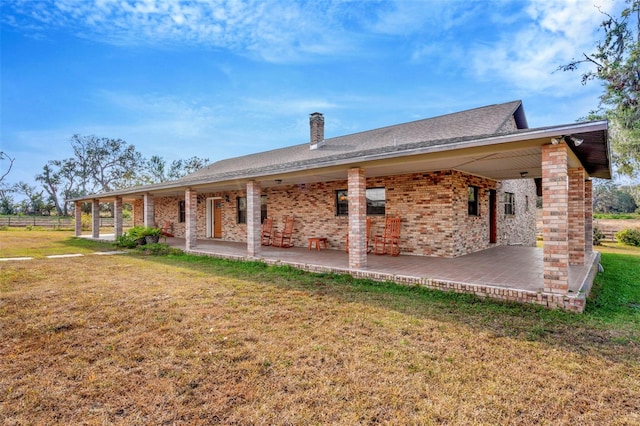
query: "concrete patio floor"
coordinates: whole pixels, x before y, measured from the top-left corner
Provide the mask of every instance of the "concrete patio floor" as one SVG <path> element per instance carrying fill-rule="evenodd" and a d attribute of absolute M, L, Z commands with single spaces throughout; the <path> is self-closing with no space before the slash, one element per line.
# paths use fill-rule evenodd
<path fill-rule="evenodd" d="M 543 293 L 543 252 L 542 248 L 514 246 L 498 246 L 456 258 L 441 258 L 406 255 L 396 257 L 368 254 L 366 267 L 354 271 L 348 267 L 348 254 L 341 250 L 329 249 L 317 250 L 298 247 L 284 248 L 262 245 L 260 254 L 254 258 L 248 258 L 246 243 L 229 242 L 210 239 L 198 239 L 196 248 L 186 251 L 195 254 L 238 260 L 258 260 L 270 264 L 288 265 L 313 272 L 347 273 L 359 278 L 367 278 L 380 281 L 393 281 L 400 284 L 417 285 L 444 290 L 475 294 L 479 296 L 521 302 L 535 303 L 554 308 L 558 307 L 571 310 L 581 311 L 592 284 L 599 262 L 599 252 L 587 253 L 585 265 L 569 267 L 569 291 L 567 295 Z M 173 247 L 185 250 L 185 240 L 181 238 L 167 238 L 166 243 Z M 100 240 L 113 240 L 113 235 L 100 235 Z M 572 307 L 577 302 L 578 308 Z"/>

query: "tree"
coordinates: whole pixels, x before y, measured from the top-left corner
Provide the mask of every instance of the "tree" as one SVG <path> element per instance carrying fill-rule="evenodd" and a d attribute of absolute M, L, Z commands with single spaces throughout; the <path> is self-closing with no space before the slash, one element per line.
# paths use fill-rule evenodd
<path fill-rule="evenodd" d="M 0 151 L 0 161 L 5 160 L 9 163 L 7 167 L 6 171 L 2 172 L 2 170 L 0 170 L 0 186 L 2 185 L 5 178 L 10 172 L 14 163 L 15 159 L 16 158 L 11 158 L 9 155 L 2 151 Z"/>
<path fill-rule="evenodd" d="M 82 136 L 75 134 L 71 141 L 77 167 L 77 176 L 79 180 L 79 191 L 85 194 L 100 191 L 110 191 L 127 187 L 136 181 L 136 177 L 144 162 L 142 155 L 132 146 L 123 140 L 92 136 Z"/>
<path fill-rule="evenodd" d="M 594 212 L 603 213 L 634 213 L 638 207 L 632 194 L 630 188 L 619 186 L 611 181 L 604 181 L 598 180 L 593 189 Z"/>
<path fill-rule="evenodd" d="M 147 183 L 156 183 L 179 179 L 204 167 L 209 163 L 209 159 L 195 156 L 185 160 L 181 159 L 173 160 L 167 167 L 167 162 L 161 157 L 154 155 L 147 160 L 143 180 Z"/>
<path fill-rule="evenodd" d="M 600 98 L 599 110 L 592 113 L 603 118 L 608 118 L 612 124 L 611 138 L 614 163 L 620 173 L 632 176 L 640 170 L 640 0 L 625 0 L 626 6 L 618 18 L 605 13 L 605 19 L 600 26 L 604 31 L 603 40 L 599 41 L 593 53 L 583 53 L 583 58 L 559 67 L 561 71 L 573 71 L 584 65 L 591 65 L 590 69 L 582 74 L 582 83 L 585 84 L 593 79 L 603 82 L 604 92 Z"/>
<path fill-rule="evenodd" d="M 42 214 L 47 211 L 47 205 L 43 197 L 44 190 L 38 191 L 36 187 L 21 181 L 14 185 L 13 191 L 25 195 L 26 199 L 20 202 L 18 205 L 22 213 L 29 214 Z"/>
<path fill-rule="evenodd" d="M 64 160 L 53 160 L 43 167 L 43 172 L 36 176 L 36 180 L 42 183 L 44 189 L 50 198 L 58 215 L 67 216 L 69 212 L 67 199 L 84 194 L 80 194 L 76 185 L 78 178 L 78 163 L 73 159 L 66 159 Z"/>

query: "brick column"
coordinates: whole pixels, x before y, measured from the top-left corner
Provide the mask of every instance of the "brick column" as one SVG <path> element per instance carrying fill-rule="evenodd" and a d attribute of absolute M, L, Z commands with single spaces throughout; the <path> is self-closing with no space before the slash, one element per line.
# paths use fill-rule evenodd
<path fill-rule="evenodd" d="M 584 205 L 585 219 L 585 253 L 589 253 L 593 251 L 593 205 L 592 184 L 592 180 L 589 179 L 584 181 L 584 199 L 585 207 Z"/>
<path fill-rule="evenodd" d="M 122 235 L 123 231 L 123 216 L 122 212 L 123 208 L 123 200 L 121 196 L 116 196 L 114 202 L 114 233 L 116 238 Z"/>
<path fill-rule="evenodd" d="M 585 197 L 584 184 L 585 172 L 583 168 L 572 168 L 568 170 L 569 188 L 569 206 L 568 222 L 569 244 L 569 263 L 572 265 L 583 265 L 585 257 L 585 204 L 584 195 Z"/>
<path fill-rule="evenodd" d="M 144 209 L 144 226 L 151 227 L 155 227 L 155 223 L 154 203 L 153 194 L 145 193 L 143 197 Z"/>
<path fill-rule="evenodd" d="M 133 226 L 142 226 L 144 223 L 144 205 L 142 199 L 137 199 L 133 201 L 132 206 Z"/>
<path fill-rule="evenodd" d="M 557 145 L 542 145 L 543 226 L 544 292 L 566 294 L 568 291 L 568 274 L 569 252 L 568 229 L 568 173 L 567 166 L 568 162 L 567 147 L 563 142 Z"/>
<path fill-rule="evenodd" d="M 77 236 L 78 237 L 82 235 L 82 202 L 76 200 L 75 205 L 74 213 L 75 221 L 75 236 Z"/>
<path fill-rule="evenodd" d="M 250 180 L 247 184 L 246 198 L 247 200 L 247 252 L 249 257 L 256 257 L 260 255 L 261 247 L 261 189 L 259 183 Z"/>
<path fill-rule="evenodd" d="M 92 202 L 92 238 L 99 238 L 100 216 L 100 204 L 98 199 L 93 199 Z"/>
<path fill-rule="evenodd" d="M 353 269 L 359 269 L 367 266 L 366 227 L 366 187 L 365 170 L 358 168 L 353 168 L 348 170 L 348 204 L 349 226 L 349 267 Z"/>
<path fill-rule="evenodd" d="M 197 245 L 197 191 L 190 188 L 185 191 L 185 229 L 186 249 L 194 249 Z"/>

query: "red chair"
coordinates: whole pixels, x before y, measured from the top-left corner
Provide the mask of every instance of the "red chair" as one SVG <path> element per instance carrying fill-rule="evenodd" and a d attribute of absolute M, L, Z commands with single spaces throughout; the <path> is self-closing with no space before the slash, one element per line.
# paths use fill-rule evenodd
<path fill-rule="evenodd" d="M 284 229 L 281 232 L 275 231 L 272 242 L 273 246 L 287 248 L 293 247 L 292 240 L 292 236 L 294 224 L 294 219 L 292 216 L 285 217 Z"/>
<path fill-rule="evenodd" d="M 399 247 L 400 233 L 400 218 L 386 218 L 385 223 L 385 227 L 383 235 L 376 235 L 374 241 L 374 253 L 377 255 L 383 255 L 388 252 L 391 256 L 398 256 L 400 253 Z"/>

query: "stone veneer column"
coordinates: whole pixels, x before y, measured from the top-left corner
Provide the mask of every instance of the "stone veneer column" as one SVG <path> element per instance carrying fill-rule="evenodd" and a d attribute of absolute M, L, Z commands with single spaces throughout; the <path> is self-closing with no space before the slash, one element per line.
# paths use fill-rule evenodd
<path fill-rule="evenodd" d="M 544 247 L 543 251 L 544 263 L 543 273 L 544 277 L 544 292 L 566 294 L 568 290 L 568 273 L 569 253 L 568 230 L 568 172 L 567 167 L 568 161 L 567 146 L 563 143 L 556 145 L 542 145 L 542 175 L 543 197 L 543 237 Z"/>
<path fill-rule="evenodd" d="M 154 203 L 153 194 L 145 193 L 143 197 L 144 207 L 144 226 L 149 227 L 155 227 L 154 221 L 155 223 L 154 216 L 155 216 L 154 209 Z"/>
<path fill-rule="evenodd" d="M 586 179 L 584 183 L 585 223 L 585 253 L 589 253 L 593 251 L 593 205 L 592 184 L 592 180 Z"/>
<path fill-rule="evenodd" d="M 366 227 L 366 186 L 365 171 L 360 168 L 352 168 L 348 170 L 348 204 L 349 226 L 349 267 L 353 269 L 359 269 L 367 266 Z"/>
<path fill-rule="evenodd" d="M 258 182 L 250 181 L 247 185 L 246 197 L 247 201 L 247 250 L 248 256 L 253 257 L 259 256 L 261 249 L 261 238 L 260 234 L 261 230 L 261 188 Z"/>
<path fill-rule="evenodd" d="M 122 214 L 123 206 L 123 201 L 122 196 L 116 196 L 114 202 L 114 233 L 116 238 L 122 235 L 123 231 L 123 212 Z"/>
<path fill-rule="evenodd" d="M 93 199 L 92 202 L 92 238 L 99 238 L 100 218 L 100 204 L 98 199 Z"/>
<path fill-rule="evenodd" d="M 77 236 L 78 237 L 82 235 L 82 202 L 76 200 L 75 205 L 74 213 L 75 221 L 75 236 Z"/>
<path fill-rule="evenodd" d="M 194 249 L 197 245 L 197 191 L 190 188 L 185 191 L 185 240 L 186 249 Z"/>
<path fill-rule="evenodd" d="M 583 265 L 585 260 L 585 202 L 584 198 L 585 194 L 584 188 L 585 172 L 583 168 L 570 168 L 568 171 L 569 187 L 568 185 L 569 205 L 568 221 L 569 253 L 569 264 L 574 265 Z"/>

